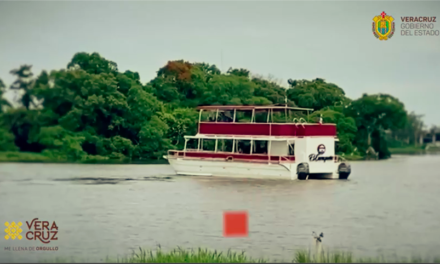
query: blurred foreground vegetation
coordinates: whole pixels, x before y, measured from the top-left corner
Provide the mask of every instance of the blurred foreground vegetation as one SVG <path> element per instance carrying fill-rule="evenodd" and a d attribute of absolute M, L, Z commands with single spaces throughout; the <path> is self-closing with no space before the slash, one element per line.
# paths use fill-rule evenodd
<path fill-rule="evenodd" d="M 188 249 L 176 248 L 169 251 L 164 251 L 159 247 L 155 250 L 145 250 L 141 248 L 130 256 L 112 259 L 107 257 L 103 262 L 110 263 L 273 263 L 277 261 L 263 258 L 258 259 L 247 256 L 244 251 L 239 253 L 229 250 L 225 252 L 201 248 L 195 249 Z M 426 258 L 418 256 L 409 258 L 387 257 L 383 256 L 370 258 L 355 258 L 351 252 L 340 252 L 336 251 L 332 252 L 327 251 L 323 251 L 319 253 L 313 253 L 309 250 L 297 250 L 292 259 L 282 261 L 282 263 L 440 263 L 440 258 Z M 60 263 L 75 262 L 75 259 L 65 259 L 57 258 L 52 262 Z M 48 263 L 53 261 L 44 261 Z"/>
<path fill-rule="evenodd" d="M 395 97 L 385 94 L 364 95 L 354 100 L 347 97 L 343 89 L 320 78 L 312 80 L 288 80 L 289 87 L 284 87 L 276 80 L 253 75 L 246 69 L 230 69 L 224 74 L 214 65 L 181 61 L 170 61 L 163 67 L 159 69 L 155 78 L 146 84 L 141 83 L 139 73 L 132 71 L 120 72 L 116 63 L 108 60 L 96 53 L 76 53 L 65 68 L 42 72 L 35 77 L 29 64 L 10 71 L 17 78 L 9 87 L 0 80 L 0 154 L 0 161 L 106 162 L 110 160 L 121 161 L 160 159 L 168 149 L 184 147 L 183 135 L 194 135 L 197 130 L 198 112 L 194 109 L 199 105 L 256 105 L 285 104 L 286 96 L 288 105 L 315 109 L 314 113 L 308 117 L 310 122 L 316 122 L 321 114 L 325 123 L 333 123 L 337 125 L 339 140 L 338 153 L 352 160 L 363 159 L 368 149 L 372 147 L 380 159 L 390 158 L 390 144 L 399 148 L 418 145 L 423 131 L 423 123 L 420 116 L 407 112 L 403 104 Z M 4 95 L 9 91 L 13 91 L 15 101 L 8 101 Z"/>

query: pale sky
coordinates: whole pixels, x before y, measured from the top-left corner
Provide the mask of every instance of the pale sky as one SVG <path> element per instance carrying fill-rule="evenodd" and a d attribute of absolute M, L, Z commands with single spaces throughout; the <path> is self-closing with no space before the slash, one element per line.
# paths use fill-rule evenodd
<path fill-rule="evenodd" d="M 189 1 L 97 2 L 33 2 L 0 2 L 0 78 L 8 85 L 14 80 L 9 71 L 23 64 L 32 64 L 35 76 L 43 69 L 50 70 L 64 68 L 76 52 L 97 52 L 106 58 L 116 62 L 121 71 L 130 70 L 139 72 L 144 83 L 154 78 L 157 70 L 171 60 L 183 59 L 192 62 L 204 62 L 216 65 L 224 71 L 231 67 L 249 69 L 253 74 L 272 75 L 286 83 L 288 79 L 312 79 L 319 77 L 342 87 L 350 98 L 355 99 L 366 93 L 388 93 L 400 99 L 409 111 L 425 114 L 425 121 L 428 125 L 440 123 L 438 110 L 440 98 L 440 36 L 401 36 L 401 16 L 437 16 L 434 30 L 440 30 L 440 1 L 386 2 L 345 2 L 285 1 L 281 2 L 243 1 L 239 2 L 217 1 Z M 396 24 L 395 34 L 389 41 L 379 41 L 372 33 L 372 19 L 383 11 L 394 17 Z"/>

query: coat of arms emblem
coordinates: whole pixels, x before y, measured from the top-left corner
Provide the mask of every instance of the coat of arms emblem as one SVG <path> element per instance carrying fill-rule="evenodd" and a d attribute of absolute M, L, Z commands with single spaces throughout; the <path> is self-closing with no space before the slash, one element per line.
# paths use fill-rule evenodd
<path fill-rule="evenodd" d="M 389 16 L 384 12 L 382 12 L 381 15 L 374 17 L 373 20 L 374 21 L 372 26 L 373 34 L 380 40 L 386 40 L 390 38 L 394 35 L 395 27 L 394 18 L 390 16 Z"/>

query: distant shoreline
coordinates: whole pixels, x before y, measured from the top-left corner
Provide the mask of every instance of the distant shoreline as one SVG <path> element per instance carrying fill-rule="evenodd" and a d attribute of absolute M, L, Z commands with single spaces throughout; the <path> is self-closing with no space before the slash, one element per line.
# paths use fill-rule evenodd
<path fill-rule="evenodd" d="M 155 164 L 169 164 L 168 161 L 162 158 L 158 159 L 145 159 L 141 160 L 119 159 L 98 159 L 80 160 L 76 161 L 72 160 L 54 159 L 46 156 L 40 153 L 26 152 L 0 151 L 0 163 L 8 162 L 29 163 L 54 163 L 59 164 L 63 163 L 70 164 L 140 164 L 144 165 Z M 416 147 L 405 147 L 401 148 L 389 148 L 392 155 L 417 155 L 436 154 L 440 154 L 440 148 L 432 148 L 427 150 Z M 368 160 L 365 156 L 357 155 L 345 155 L 343 156 L 339 155 L 343 160 L 350 161 L 364 161 Z"/>
<path fill-rule="evenodd" d="M 0 163 L 4 163 L 8 162 L 13 163 L 33 163 L 56 164 L 118 164 L 134 164 L 145 165 L 164 164 L 168 164 L 168 161 L 164 159 L 154 159 L 156 160 L 149 159 L 141 160 L 117 159 L 95 160 L 91 159 L 87 160 L 81 160 L 77 161 L 61 159 L 53 159 L 44 155 L 40 153 L 24 152 L 12 152 L 0 152 Z"/>
<path fill-rule="evenodd" d="M 108 159 L 104 160 L 100 159 L 93 159 L 76 161 L 60 159 L 54 159 L 46 156 L 40 153 L 26 152 L 14 152 L 10 151 L 2 152 L 0 150 L 0 163 L 10 162 L 23 163 L 31 163 L 64 164 L 135 164 L 144 165 L 165 164 L 169 164 L 167 160 L 163 159 L 154 159 L 134 160 L 124 159 L 126 160 L 118 159 Z M 440 148 L 433 148 L 426 150 L 419 147 L 404 147 L 402 148 L 390 148 L 391 154 L 396 155 L 421 155 L 433 153 L 440 153 Z M 366 157 L 358 155 L 346 155 L 341 157 L 348 161 L 365 161 Z"/>

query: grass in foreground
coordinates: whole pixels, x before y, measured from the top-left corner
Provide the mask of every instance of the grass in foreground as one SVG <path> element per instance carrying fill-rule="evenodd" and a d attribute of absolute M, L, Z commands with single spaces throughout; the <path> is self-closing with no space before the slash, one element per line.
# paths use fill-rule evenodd
<path fill-rule="evenodd" d="M 244 252 L 239 253 L 229 250 L 225 253 L 219 251 L 200 248 L 196 250 L 192 249 L 187 250 L 179 247 L 168 252 L 163 252 L 159 245 L 156 251 L 139 249 L 139 252 L 135 252 L 129 257 L 118 259 L 115 262 L 122 263 L 189 263 L 187 262 L 194 263 L 265 263 L 265 259 L 253 259 L 246 256 Z M 114 262 L 108 258 L 106 262 Z"/>
<path fill-rule="evenodd" d="M 187 250 L 179 247 L 165 253 L 159 246 L 156 251 L 139 249 L 139 252 L 133 252 L 132 256 L 113 261 L 107 258 L 106 262 L 131 263 L 261 263 L 274 262 L 267 259 L 257 259 L 246 256 L 245 252 L 237 253 L 230 250 L 224 253 L 219 251 L 200 248 L 196 250 L 192 249 Z M 282 262 L 301 263 L 440 263 L 440 258 L 426 258 L 418 257 L 394 259 L 384 257 L 366 258 L 356 258 L 349 252 L 328 252 L 324 251 L 320 254 L 315 254 L 308 250 L 297 250 L 292 260 Z"/>
<path fill-rule="evenodd" d="M 424 258 L 420 256 L 413 257 L 409 258 L 392 258 L 381 256 L 382 257 L 357 258 L 353 257 L 353 254 L 349 252 L 328 252 L 324 251 L 320 254 L 313 254 L 309 251 L 305 250 L 299 250 L 295 252 L 295 256 L 292 262 L 295 263 L 440 263 L 440 258 Z"/>
<path fill-rule="evenodd" d="M 107 257 L 103 262 L 110 263 L 257 263 L 280 262 L 266 259 L 258 259 L 247 256 L 244 251 L 239 253 L 229 250 L 226 252 L 201 248 L 195 249 L 184 249 L 179 247 L 168 251 L 163 251 L 159 245 L 156 250 L 145 250 L 141 248 L 130 256 L 121 258 L 113 259 Z M 316 254 L 309 250 L 297 250 L 292 260 L 282 261 L 284 263 L 440 263 L 440 258 L 425 258 L 421 257 L 403 258 L 398 259 L 396 258 L 376 257 L 372 258 L 355 258 L 350 252 L 326 251 Z M 68 263 L 78 262 L 73 259 L 63 258 L 56 258 L 55 261 L 43 261 L 46 263 Z"/>

